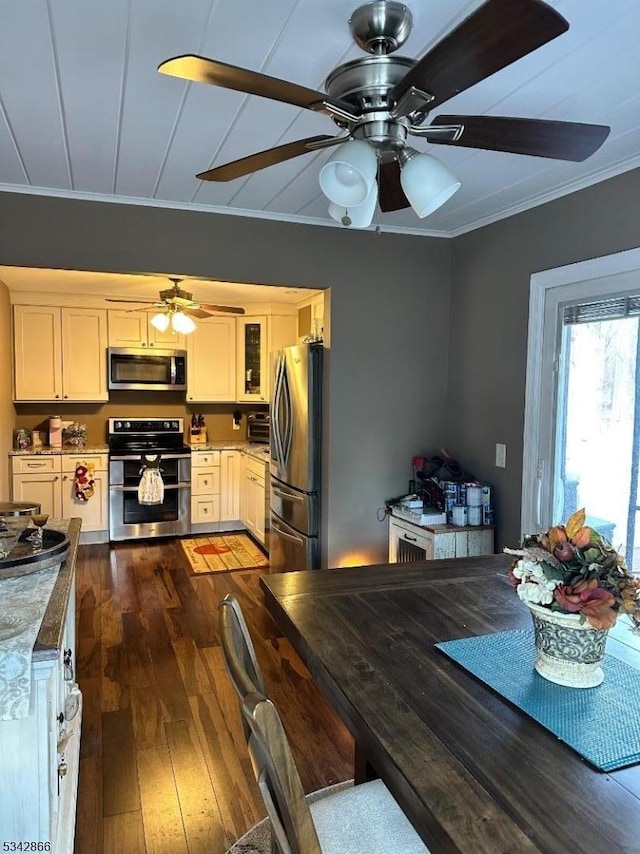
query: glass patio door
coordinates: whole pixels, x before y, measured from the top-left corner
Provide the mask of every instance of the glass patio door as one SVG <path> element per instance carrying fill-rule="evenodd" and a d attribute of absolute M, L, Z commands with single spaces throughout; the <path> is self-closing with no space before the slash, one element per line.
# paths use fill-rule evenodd
<path fill-rule="evenodd" d="M 640 450 L 640 249 L 636 249 L 533 274 L 531 278 L 523 455 L 522 504 L 522 534 L 536 532 L 563 521 L 575 510 L 585 506 L 590 525 L 599 529 L 627 558 L 629 566 L 640 572 L 640 499 L 638 474 Z"/>
<path fill-rule="evenodd" d="M 561 326 L 557 371 L 555 419 L 555 450 L 552 477 L 552 523 L 562 522 L 579 507 L 586 507 L 588 516 L 587 521 L 625 555 L 629 566 L 633 566 L 638 508 L 639 401 L 638 384 L 640 295 L 628 296 L 563 306 L 558 313 Z"/>

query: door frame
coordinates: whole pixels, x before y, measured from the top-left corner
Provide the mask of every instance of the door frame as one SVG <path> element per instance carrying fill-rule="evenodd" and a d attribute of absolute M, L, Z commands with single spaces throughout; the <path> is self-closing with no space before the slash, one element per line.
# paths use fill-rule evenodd
<path fill-rule="evenodd" d="M 542 491 L 547 473 L 544 469 L 545 461 L 540 455 L 541 419 L 544 381 L 548 370 L 548 358 L 543 364 L 543 343 L 545 327 L 545 310 L 556 288 L 583 283 L 587 292 L 589 282 L 596 286 L 598 280 L 626 274 L 639 274 L 635 288 L 640 287 L 640 247 L 535 273 L 530 276 L 530 287 L 525 395 L 521 513 L 521 534 L 536 532 L 551 522 L 546 516 L 542 500 Z M 611 294 L 625 289 L 620 281 L 611 285 Z M 592 294 L 584 293 L 587 298 Z"/>

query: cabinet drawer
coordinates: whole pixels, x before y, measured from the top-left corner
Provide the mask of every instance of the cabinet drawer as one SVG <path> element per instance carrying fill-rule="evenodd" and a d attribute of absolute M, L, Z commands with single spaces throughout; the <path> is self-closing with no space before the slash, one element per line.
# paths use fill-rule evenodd
<path fill-rule="evenodd" d="M 53 472 L 57 473 L 61 472 L 61 457 L 58 455 L 36 455 L 32 456 L 12 456 L 12 474 L 25 473 L 34 473 Z"/>
<path fill-rule="evenodd" d="M 62 455 L 62 473 L 74 473 L 78 465 L 82 465 L 86 466 L 89 462 L 93 465 L 94 471 L 107 471 L 108 467 L 108 454 L 89 454 L 84 456 L 80 455 Z"/>
<path fill-rule="evenodd" d="M 245 459 L 245 470 L 264 480 L 266 476 L 266 463 L 258 460 L 246 454 Z"/>
<path fill-rule="evenodd" d="M 220 468 L 198 469 L 192 469 L 192 475 L 191 479 L 192 485 L 192 495 L 211 495 L 220 493 Z"/>
<path fill-rule="evenodd" d="M 192 524 L 199 523 L 217 523 L 220 519 L 220 495 L 206 497 L 192 496 L 191 503 L 191 520 Z"/>
<path fill-rule="evenodd" d="M 210 451 L 208 452 L 192 452 L 191 459 L 192 468 L 205 468 L 220 465 L 220 451 Z"/>

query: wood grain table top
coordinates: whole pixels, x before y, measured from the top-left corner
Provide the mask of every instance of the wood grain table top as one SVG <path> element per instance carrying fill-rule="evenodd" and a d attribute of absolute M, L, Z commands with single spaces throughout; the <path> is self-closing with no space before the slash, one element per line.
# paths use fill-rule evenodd
<path fill-rule="evenodd" d="M 607 774 L 595 770 L 556 737 L 436 649 L 436 642 L 531 626 L 531 616 L 506 578 L 512 560 L 503 554 L 482 557 L 271 575 L 261 579 L 266 605 L 354 737 L 357 744 L 403 808 L 433 854 L 456 852 L 507 854 L 538 851 L 559 853 L 640 852 L 640 765 Z"/>

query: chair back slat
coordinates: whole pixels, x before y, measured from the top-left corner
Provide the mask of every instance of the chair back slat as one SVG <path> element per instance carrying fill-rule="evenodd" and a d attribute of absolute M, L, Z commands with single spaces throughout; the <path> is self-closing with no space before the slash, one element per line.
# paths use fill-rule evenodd
<path fill-rule="evenodd" d="M 247 694 L 254 692 L 266 696 L 266 690 L 255 652 L 243 613 L 237 600 L 231 594 L 227 594 L 220 603 L 219 610 L 220 631 L 223 652 L 228 671 L 237 694 L 241 703 Z"/>
<path fill-rule="evenodd" d="M 254 770 L 268 810 L 270 805 L 276 811 L 277 819 L 270 813 L 275 838 L 283 854 L 323 854 L 304 791 L 279 714 L 271 701 L 257 694 L 249 694 L 242 705 L 242 714 L 251 732 L 248 744 Z"/>
<path fill-rule="evenodd" d="M 281 720 L 275 707 L 266 697 L 266 690 L 250 635 L 239 602 L 229 593 L 220 603 L 219 614 L 221 643 L 226 666 L 240 702 L 243 724 L 255 777 L 262 795 L 272 827 L 275 853 L 280 854 L 322 854 L 321 849 L 302 785 Z"/>

